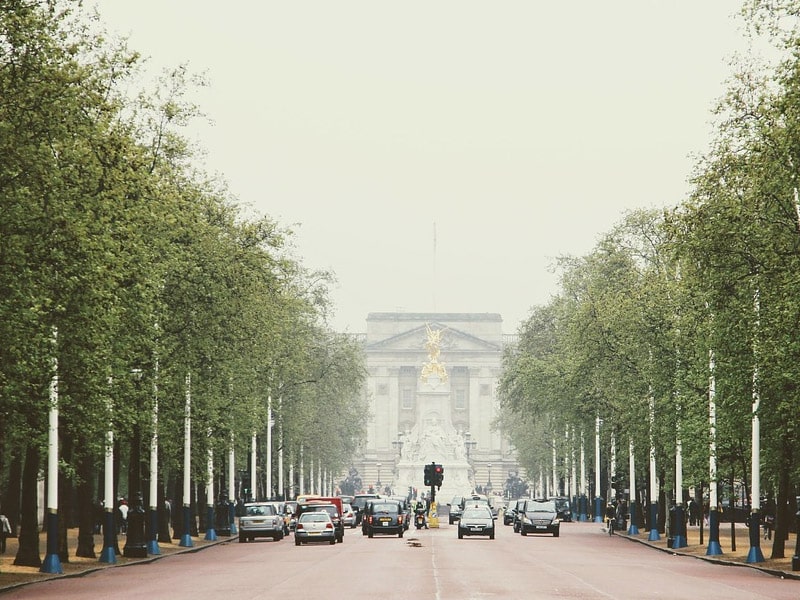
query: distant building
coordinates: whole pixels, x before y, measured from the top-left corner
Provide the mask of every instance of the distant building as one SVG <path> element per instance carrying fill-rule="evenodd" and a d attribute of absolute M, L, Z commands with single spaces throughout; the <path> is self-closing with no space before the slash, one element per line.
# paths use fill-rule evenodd
<path fill-rule="evenodd" d="M 495 313 L 369 313 L 367 320 L 367 332 L 363 339 L 368 375 L 364 392 L 370 408 L 367 442 L 352 466 L 358 470 L 365 488 L 390 486 L 397 493 L 406 493 L 409 486 L 423 490 L 423 465 L 434 461 L 445 466 L 445 481 L 439 496 L 441 502 L 449 502 L 452 496 L 480 488 L 501 491 L 510 472 L 519 472 L 516 454 L 503 434 L 492 427 L 499 411 L 496 388 L 501 375 L 503 349 L 516 338 L 502 334 L 502 317 Z"/>

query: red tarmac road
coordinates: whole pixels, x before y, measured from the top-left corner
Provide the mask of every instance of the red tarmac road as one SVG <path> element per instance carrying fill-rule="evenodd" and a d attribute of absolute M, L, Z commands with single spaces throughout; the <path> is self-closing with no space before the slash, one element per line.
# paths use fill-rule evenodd
<path fill-rule="evenodd" d="M 407 531 L 403 540 L 393 536 L 362 537 L 360 529 L 347 529 L 344 544 L 295 546 L 292 535 L 277 543 L 266 539 L 244 544 L 232 540 L 197 551 L 170 556 L 148 563 L 108 569 L 73 578 L 63 578 L 30 585 L 0 595 L 4 599 L 92 599 L 96 598 L 139 599 L 243 600 L 265 598 L 331 598 L 353 600 L 385 600 L 542 599 L 688 600 L 721 598 L 727 600 L 800 600 L 800 581 L 775 577 L 747 567 L 720 566 L 689 556 L 675 556 L 617 536 L 608 537 L 596 523 L 562 523 L 561 536 L 520 536 L 499 522 L 495 541 L 484 538 L 456 539 L 456 525 L 444 524 L 438 529 Z"/>

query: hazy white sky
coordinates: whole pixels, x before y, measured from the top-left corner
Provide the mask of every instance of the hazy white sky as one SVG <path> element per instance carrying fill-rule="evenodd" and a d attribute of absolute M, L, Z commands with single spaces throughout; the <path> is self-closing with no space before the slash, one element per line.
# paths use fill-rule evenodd
<path fill-rule="evenodd" d="M 533 305 L 546 303 L 559 288 L 551 266 L 556 255 L 585 255 L 629 208 L 673 206 L 685 197 L 695 154 L 705 151 L 711 138 L 711 108 L 724 91 L 733 52 L 746 46 L 735 15 L 741 0 L 571 0 L 440 0 L 392 2 L 380 0 L 229 0 L 223 3 L 200 0 L 95 0 L 102 20 L 112 32 L 125 35 L 156 69 L 187 63 L 191 70 L 206 73 L 212 86 L 195 97 L 214 124 L 195 128 L 192 133 L 207 151 L 207 170 L 221 173 L 241 202 L 285 225 L 297 224 L 296 249 L 306 267 L 334 270 L 339 281 L 331 294 L 337 310 L 331 325 L 342 331 L 363 332 L 369 311 L 497 312 L 503 316 L 505 333 L 513 333 Z"/>

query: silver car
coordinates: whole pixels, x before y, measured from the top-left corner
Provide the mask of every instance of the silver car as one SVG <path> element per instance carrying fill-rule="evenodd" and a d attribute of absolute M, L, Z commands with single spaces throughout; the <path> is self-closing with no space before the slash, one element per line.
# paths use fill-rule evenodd
<path fill-rule="evenodd" d="M 342 522 L 345 527 L 355 528 L 356 524 L 356 517 L 355 513 L 349 503 L 343 503 L 343 509 Z"/>
<path fill-rule="evenodd" d="M 331 545 L 336 544 L 336 534 L 334 526 L 330 516 L 326 511 L 312 511 L 302 513 L 297 521 L 295 531 L 295 545 L 299 546 L 304 543 L 311 542 L 319 542 L 326 541 Z"/>
<path fill-rule="evenodd" d="M 270 537 L 275 541 L 283 540 L 284 535 L 284 517 L 278 511 L 275 505 L 270 503 L 246 503 L 244 506 L 244 515 L 239 518 L 239 542 L 243 543 L 249 540 L 253 540 L 257 537 Z"/>

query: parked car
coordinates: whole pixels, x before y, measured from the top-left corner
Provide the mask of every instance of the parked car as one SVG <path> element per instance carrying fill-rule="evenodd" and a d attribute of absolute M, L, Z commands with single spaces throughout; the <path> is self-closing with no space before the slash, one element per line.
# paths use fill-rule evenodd
<path fill-rule="evenodd" d="M 572 522 L 572 513 L 569 499 L 565 497 L 554 497 L 550 499 L 552 499 L 555 503 L 557 513 L 558 517 L 561 522 Z"/>
<path fill-rule="evenodd" d="M 344 527 L 355 528 L 356 524 L 355 525 L 356 518 L 355 513 L 349 503 L 345 503 L 343 506 L 343 511 L 342 520 Z"/>
<path fill-rule="evenodd" d="M 270 537 L 275 541 L 281 541 L 284 536 L 284 520 L 274 504 L 265 502 L 261 503 L 244 503 L 244 515 L 239 518 L 239 542 L 242 543 L 253 540 L 257 537 Z"/>
<path fill-rule="evenodd" d="M 460 519 L 462 512 L 463 508 L 464 496 L 455 496 L 447 505 L 449 509 L 449 513 L 448 518 L 449 524 L 452 524 Z"/>
<path fill-rule="evenodd" d="M 323 511 L 312 511 L 300 514 L 296 524 L 295 537 L 295 545 L 299 546 L 304 543 L 326 541 L 333 546 L 336 542 L 336 534 L 334 526 L 329 514 Z"/>
<path fill-rule="evenodd" d="M 356 514 L 356 525 L 361 524 L 363 516 L 363 510 L 367 502 L 371 500 L 378 499 L 380 495 L 372 493 L 373 494 L 356 494 L 350 504 Z"/>
<path fill-rule="evenodd" d="M 465 536 L 486 535 L 491 539 L 495 539 L 495 522 L 490 508 L 482 504 L 468 504 L 463 510 L 458 525 L 458 538 L 461 539 Z"/>
<path fill-rule="evenodd" d="M 396 534 L 402 539 L 404 532 L 404 516 L 401 511 L 400 506 L 397 502 L 386 500 L 376 500 L 370 503 L 368 512 L 364 516 L 367 537 L 371 538 L 376 534 L 387 534 L 392 535 Z"/>
<path fill-rule="evenodd" d="M 525 536 L 529 533 L 550 533 L 555 537 L 559 537 L 560 529 L 560 522 L 557 515 L 556 506 L 554 500 L 528 500 L 525 504 L 525 508 L 520 525 L 520 531 L 521 535 Z"/>

